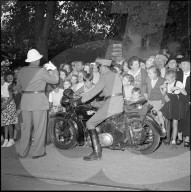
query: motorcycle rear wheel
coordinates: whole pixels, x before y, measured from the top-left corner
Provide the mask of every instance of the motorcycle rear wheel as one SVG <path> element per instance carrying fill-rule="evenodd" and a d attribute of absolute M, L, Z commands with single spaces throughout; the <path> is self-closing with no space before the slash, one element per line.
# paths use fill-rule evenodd
<path fill-rule="evenodd" d="M 155 151 L 159 145 L 160 141 L 160 135 L 158 133 L 150 120 L 146 118 L 144 122 L 143 127 L 146 128 L 146 127 L 152 131 L 152 141 L 146 143 L 142 145 L 135 145 L 131 147 L 126 148 L 129 150 L 127 151 L 129 151 L 136 154 L 141 155 L 147 155 Z M 132 120 L 131 118 L 131 122 L 139 121 L 139 119 L 137 118 L 133 118 Z"/>
<path fill-rule="evenodd" d="M 63 132 L 60 129 L 63 124 L 65 121 L 64 117 L 55 117 L 51 119 L 48 125 L 49 126 L 48 130 L 51 132 L 49 132 L 50 138 L 52 142 L 57 147 L 64 150 L 71 149 L 75 147 L 77 143 L 76 140 L 76 130 L 73 124 L 69 121 L 68 121 L 66 126 Z"/>

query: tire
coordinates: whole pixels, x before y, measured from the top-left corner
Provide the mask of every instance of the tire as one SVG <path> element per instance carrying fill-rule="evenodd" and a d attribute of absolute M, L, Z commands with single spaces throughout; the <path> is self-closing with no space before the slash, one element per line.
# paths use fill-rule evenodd
<path fill-rule="evenodd" d="M 143 147 L 141 150 L 141 145 L 131 146 L 133 147 L 128 147 L 128 150 L 133 153 L 140 155 L 147 155 L 155 151 L 159 145 L 160 141 L 160 135 L 158 133 L 150 120 L 146 118 L 144 121 L 143 127 L 146 129 L 146 128 L 152 130 L 152 135 L 153 141 L 149 143 L 149 145 L 144 149 Z M 140 119 L 136 118 L 134 118 L 130 120 L 131 122 L 140 121 Z"/>
<path fill-rule="evenodd" d="M 68 120 L 68 125 L 66 125 L 66 127 L 63 133 L 65 134 L 65 137 L 61 135 L 57 127 L 62 125 L 65 120 L 64 117 L 53 117 L 49 122 L 48 127 L 50 138 L 52 142 L 57 147 L 64 150 L 71 149 L 75 147 L 77 143 L 76 140 L 76 130 L 73 124 L 69 121 Z M 57 137 L 62 137 L 63 141 L 59 141 L 61 140 Z M 70 141 L 69 142 L 65 142 L 69 139 L 70 137 Z"/>

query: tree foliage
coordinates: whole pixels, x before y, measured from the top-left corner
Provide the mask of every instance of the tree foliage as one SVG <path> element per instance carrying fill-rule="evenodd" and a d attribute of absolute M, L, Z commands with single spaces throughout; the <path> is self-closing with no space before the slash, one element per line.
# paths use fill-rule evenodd
<path fill-rule="evenodd" d="M 166 41 L 170 38 L 181 40 L 185 40 L 188 36 L 187 30 L 188 26 L 188 1 L 172 1 L 168 2 L 162 1 L 27 1 L 11 0 L 9 1 L 1 1 L 1 15 L 3 18 L 1 21 L 1 50 L 5 53 L 9 53 L 9 58 L 12 59 L 25 58 L 28 50 L 31 48 L 36 48 L 45 55 L 48 53 L 50 59 L 62 51 L 90 41 L 103 40 L 110 39 L 123 40 L 126 33 L 130 28 L 132 33 L 139 34 L 143 37 L 152 36 L 156 41 L 160 38 L 156 35 L 163 32 L 163 40 Z"/>
<path fill-rule="evenodd" d="M 142 36 L 148 35 L 156 32 L 165 26 L 166 17 L 168 9 L 168 1 L 115 1 L 113 7 L 112 12 L 117 13 L 128 13 L 128 16 L 126 25 L 130 28 L 131 32 L 138 34 Z"/>

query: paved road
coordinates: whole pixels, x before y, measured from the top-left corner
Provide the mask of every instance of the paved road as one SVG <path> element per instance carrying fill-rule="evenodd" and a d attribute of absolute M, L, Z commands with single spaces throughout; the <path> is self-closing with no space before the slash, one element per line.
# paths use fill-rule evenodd
<path fill-rule="evenodd" d="M 1 188 L 3 190 L 70 190 L 148 190 L 190 190 L 190 151 L 182 146 L 178 146 L 178 150 L 171 150 L 170 146 L 161 145 L 155 152 L 147 156 L 141 156 L 133 154 L 127 151 L 114 151 L 106 149 L 103 150 L 103 159 L 99 161 L 86 162 L 82 160 L 83 155 L 87 154 L 92 150 L 88 147 L 77 147 L 72 150 L 63 151 L 55 148 L 53 144 L 47 146 L 47 156 L 37 159 L 32 159 L 31 150 L 27 158 L 23 159 L 18 159 L 16 152 L 19 142 L 15 146 L 8 148 L 2 148 L 1 153 L 1 165 L 2 169 L 1 174 L 1 179 L 2 183 Z"/>

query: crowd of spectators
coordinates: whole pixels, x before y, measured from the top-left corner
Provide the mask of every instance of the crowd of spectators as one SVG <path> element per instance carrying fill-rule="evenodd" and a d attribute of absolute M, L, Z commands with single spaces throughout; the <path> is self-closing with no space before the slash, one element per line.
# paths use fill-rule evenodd
<path fill-rule="evenodd" d="M 158 113 L 156 120 L 168 134 L 164 142 L 166 144 L 171 144 L 172 148 L 177 148 L 177 145 L 183 143 L 183 136 L 184 138 L 184 147 L 190 147 L 190 130 L 189 119 L 190 107 L 185 107 L 186 105 L 190 106 L 190 91 L 187 79 L 190 75 L 190 60 L 182 54 L 178 54 L 172 57 L 165 50 L 159 54 L 151 56 L 145 60 L 140 59 L 136 55 L 127 60 L 123 59 L 112 61 L 112 70 L 120 75 L 123 85 L 124 98 L 126 101 L 130 100 L 138 94 L 145 97 Z M 59 83 L 55 85 L 47 84 L 46 93 L 50 103 L 49 115 L 56 112 L 65 110 L 60 103 L 61 98 L 65 89 L 71 88 L 77 95 L 82 95 L 88 91 L 90 91 L 99 80 L 100 76 L 98 58 L 91 63 L 85 63 L 82 61 L 75 61 L 70 64 L 66 63 L 60 63 L 58 71 L 59 71 Z M 15 90 L 15 89 L 19 67 L 12 72 L 8 71 L 1 73 L 1 126 L 4 127 L 4 131 L 1 136 L 1 141 L 4 140 L 2 147 L 8 147 L 14 145 L 14 141 L 17 137 L 17 133 L 20 129 L 22 122 L 22 116 L 19 106 L 22 95 Z"/>

